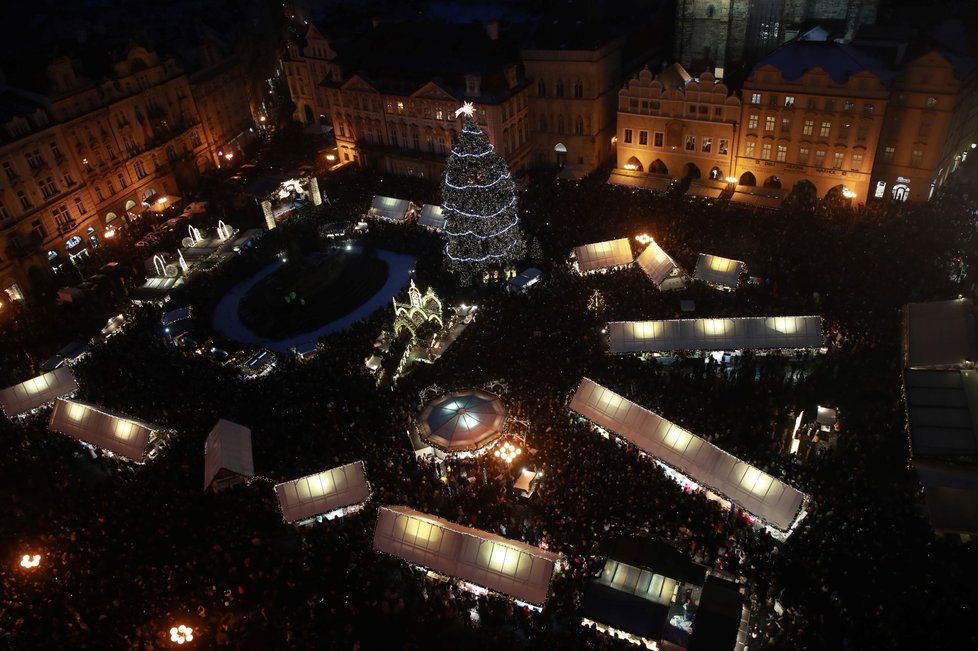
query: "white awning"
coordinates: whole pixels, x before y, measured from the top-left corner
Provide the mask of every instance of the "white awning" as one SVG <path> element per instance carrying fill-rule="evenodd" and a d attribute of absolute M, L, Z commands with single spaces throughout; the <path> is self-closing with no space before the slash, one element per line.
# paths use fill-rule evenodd
<path fill-rule="evenodd" d="M 413 564 L 468 582 L 531 604 L 542 606 L 546 600 L 559 555 L 487 532 L 460 525 L 402 506 L 384 506 L 379 509 L 373 549 L 395 556 Z"/>
<path fill-rule="evenodd" d="M 905 367 L 915 369 L 955 369 L 974 368 L 978 360 L 978 332 L 976 328 L 972 300 L 960 298 L 954 300 L 912 303 L 905 305 L 903 309 L 903 361 Z"/>
<path fill-rule="evenodd" d="M 645 250 L 640 254 L 636 260 L 638 265 L 646 274 L 654 284 L 658 287 L 668 278 L 679 272 L 679 267 L 671 257 L 652 239 Z"/>
<path fill-rule="evenodd" d="M 136 462 L 145 462 L 151 444 L 157 440 L 161 427 L 116 414 L 87 403 L 59 398 L 52 413 L 49 423 L 49 429 L 88 443 L 96 447 Z"/>
<path fill-rule="evenodd" d="M 806 497 L 803 493 L 782 481 L 735 457 L 677 425 L 584 377 L 570 404 L 570 409 L 580 414 L 597 425 L 623 438 L 643 451 L 677 470 L 699 484 L 708 488 L 752 514 L 782 531 L 788 531 L 794 522 Z"/>
<path fill-rule="evenodd" d="M 204 491 L 214 484 L 215 490 L 254 476 L 251 430 L 246 427 L 224 419 L 220 419 L 209 434 L 205 442 L 204 479 Z"/>
<path fill-rule="evenodd" d="M 299 522 L 365 502 L 370 497 L 370 488 L 366 478 L 364 465 L 361 460 L 346 465 L 279 484 L 274 487 L 284 518 L 287 522 Z"/>
<path fill-rule="evenodd" d="M 821 316 L 781 316 L 777 317 L 754 317 L 608 322 L 608 334 L 612 353 L 623 353 L 694 351 L 777 350 L 818 349 L 824 346 Z"/>
<path fill-rule="evenodd" d="M 420 218 L 420 224 L 426 227 L 438 230 L 444 229 L 446 224 L 447 219 L 441 206 L 430 204 L 424 204 L 422 210 Z"/>
<path fill-rule="evenodd" d="M 369 214 L 374 217 L 394 221 L 404 221 L 410 208 L 410 201 L 377 195 L 373 197 Z"/>
<path fill-rule="evenodd" d="M 601 242 L 579 246 L 574 248 L 578 268 L 580 272 L 585 274 L 591 272 L 629 264 L 633 261 L 630 243 L 626 237 L 614 240 Z"/>
<path fill-rule="evenodd" d="M 50 372 L 42 374 L 31 379 L 9 387 L 0 391 L 0 407 L 8 417 L 13 417 L 32 410 L 76 391 L 78 387 L 70 367 L 62 366 Z"/>
<path fill-rule="evenodd" d="M 700 253 L 697 262 L 693 278 L 721 288 L 735 289 L 739 286 L 741 275 L 746 272 L 746 263 L 741 261 L 707 254 Z"/>

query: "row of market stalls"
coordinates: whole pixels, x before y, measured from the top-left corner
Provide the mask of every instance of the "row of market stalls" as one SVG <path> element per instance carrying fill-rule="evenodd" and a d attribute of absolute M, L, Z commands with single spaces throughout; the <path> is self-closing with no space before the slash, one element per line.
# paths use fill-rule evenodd
<path fill-rule="evenodd" d="M 405 223 L 417 218 L 420 225 L 431 230 L 440 231 L 444 229 L 447 220 L 442 206 L 431 204 L 424 204 L 420 207 L 407 200 L 379 195 L 375 195 L 367 212 L 366 217 L 394 223 Z"/>
<path fill-rule="evenodd" d="M 780 189 L 737 184 L 732 186 L 727 180 L 717 179 L 694 179 L 687 185 L 686 196 L 713 202 L 727 196 L 730 203 L 744 207 L 778 211 L 782 206 L 784 194 Z M 648 173 L 631 170 L 615 169 L 609 177 L 609 183 L 622 186 L 660 193 L 669 192 L 680 186 L 679 179 L 661 174 Z"/>
<path fill-rule="evenodd" d="M 825 346 L 822 318 L 818 316 L 779 316 L 775 317 L 747 317 L 608 322 L 606 329 L 611 353 L 635 353 L 663 355 L 681 351 L 701 353 L 750 350 L 760 352 L 821 351 Z"/>
<path fill-rule="evenodd" d="M 908 304 L 904 306 L 902 320 L 902 362 L 911 464 L 915 470 L 923 492 L 925 512 L 936 534 L 965 541 L 978 538 L 978 333 L 973 302 L 969 299 L 960 298 L 952 300 Z"/>
<path fill-rule="evenodd" d="M 569 405 L 570 409 L 603 430 L 620 438 L 652 457 L 666 469 L 672 471 L 673 478 L 694 488 L 705 488 L 707 496 L 726 504 L 734 504 L 773 529 L 773 533 L 782 538 L 787 536 L 804 515 L 803 507 L 808 499 L 801 491 L 722 450 L 713 444 L 585 377 L 579 385 Z"/>

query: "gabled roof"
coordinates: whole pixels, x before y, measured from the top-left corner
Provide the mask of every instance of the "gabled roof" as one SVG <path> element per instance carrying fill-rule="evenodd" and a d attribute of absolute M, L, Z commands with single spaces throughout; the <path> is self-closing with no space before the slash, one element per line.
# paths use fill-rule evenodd
<path fill-rule="evenodd" d="M 868 72 L 880 78 L 881 82 L 885 85 L 891 81 L 895 73 L 886 69 L 882 63 L 869 55 L 853 47 L 831 41 L 821 42 L 796 40 L 785 44 L 757 63 L 752 70 L 751 77 L 760 69 L 766 66 L 771 66 L 779 70 L 784 78 L 790 80 L 797 80 L 810 70 L 822 69 L 839 85 L 846 84 L 852 75 Z"/>
<path fill-rule="evenodd" d="M 254 469 L 252 452 L 251 429 L 224 419 L 220 419 L 209 434 L 205 442 L 205 456 L 204 489 L 209 488 L 214 480 L 223 471 L 249 478 L 254 476 Z"/>
<path fill-rule="evenodd" d="M 52 371 L 7 388 L 0 391 L 0 408 L 10 418 L 21 414 L 76 391 L 78 387 L 70 367 L 66 365 Z"/>
<path fill-rule="evenodd" d="M 278 484 L 274 487 L 284 518 L 288 522 L 303 521 L 364 502 L 370 497 L 370 488 L 366 478 L 364 465 L 361 460 L 346 465 Z"/>

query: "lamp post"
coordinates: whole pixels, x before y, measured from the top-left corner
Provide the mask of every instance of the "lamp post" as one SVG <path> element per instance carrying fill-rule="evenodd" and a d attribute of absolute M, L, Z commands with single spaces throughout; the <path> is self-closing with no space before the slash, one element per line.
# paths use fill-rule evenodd
<path fill-rule="evenodd" d="M 21 567 L 25 569 L 32 570 L 36 568 L 40 565 L 41 556 L 38 554 L 24 554 L 21 559 L 19 563 Z"/>

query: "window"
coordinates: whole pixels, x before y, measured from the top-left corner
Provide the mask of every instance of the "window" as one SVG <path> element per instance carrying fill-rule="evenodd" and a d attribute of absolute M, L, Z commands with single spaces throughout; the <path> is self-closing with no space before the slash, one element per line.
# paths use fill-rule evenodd
<path fill-rule="evenodd" d="M 405 106 L 403 101 L 398 101 L 396 105 L 397 105 L 397 113 L 401 115 L 403 115 L 405 111 Z"/>
<path fill-rule="evenodd" d="M 918 132 L 918 136 L 925 137 L 929 135 L 930 129 L 930 123 L 926 122 L 922 122 L 919 126 Z"/>
<path fill-rule="evenodd" d="M 926 101 L 926 107 L 929 108 L 935 108 L 937 104 L 937 99 L 934 97 L 929 97 Z"/>
<path fill-rule="evenodd" d="M 655 132 L 653 138 L 653 142 L 654 146 L 659 148 L 663 147 L 664 141 L 664 132 Z"/>
<path fill-rule="evenodd" d="M 688 112 L 691 114 L 695 114 L 696 112 L 696 106 L 691 104 L 689 105 L 688 106 Z"/>
<path fill-rule="evenodd" d="M 911 158 L 911 166 L 916 167 L 921 167 L 923 160 L 923 150 L 913 150 Z"/>
<path fill-rule="evenodd" d="M 857 140 L 861 141 L 865 141 L 868 135 L 868 126 L 862 123 L 857 130 Z"/>
<path fill-rule="evenodd" d="M 32 205 L 30 201 L 26 195 L 23 190 L 18 190 L 17 195 L 18 199 L 22 207 L 22 209 L 26 210 L 31 209 Z"/>
<path fill-rule="evenodd" d="M 758 115 L 753 114 L 749 116 L 748 123 L 748 129 L 756 129 L 758 125 Z"/>
<path fill-rule="evenodd" d="M 701 151 L 705 153 L 712 153 L 712 137 L 704 137 L 702 140 Z"/>
<path fill-rule="evenodd" d="M 873 115 L 875 112 L 875 105 L 870 103 L 863 104 L 863 110 L 864 114 L 869 115 Z"/>
<path fill-rule="evenodd" d="M 575 125 L 575 134 L 579 135 L 583 135 L 584 131 L 584 120 L 582 116 L 578 116 Z M 647 132 L 643 131 L 644 132 L 640 132 L 640 138 L 643 134 L 645 137 L 645 142 L 639 144 L 647 145 Z"/>
<path fill-rule="evenodd" d="M 773 132 L 775 129 L 776 118 L 773 116 L 767 116 L 765 119 L 765 132 Z"/>
<path fill-rule="evenodd" d="M 51 142 L 50 146 L 54 159 L 58 162 L 63 161 L 65 157 L 61 151 L 57 142 Z"/>
<path fill-rule="evenodd" d="M 122 173 L 118 173 L 117 175 L 117 179 L 119 182 L 121 188 L 125 188 L 128 184 L 126 180 L 124 175 Z"/>
<path fill-rule="evenodd" d="M 883 160 L 887 162 L 891 162 L 894 158 L 895 154 L 895 147 L 891 146 L 885 146 L 883 153 Z"/>
<path fill-rule="evenodd" d="M 99 202 L 104 201 L 105 197 L 101 187 L 99 186 L 95 186 L 95 190 L 97 198 Z"/>
<path fill-rule="evenodd" d="M 758 105 L 762 102 L 761 101 L 762 97 L 760 93 L 753 93 L 751 97 L 751 104 Z"/>
<path fill-rule="evenodd" d="M 47 231 L 43 223 L 40 219 L 32 221 L 32 233 L 38 240 L 42 241 L 47 238 Z"/>
<path fill-rule="evenodd" d="M 753 158 L 755 151 L 755 142 L 751 141 L 748 141 L 745 146 L 745 156 L 749 158 Z"/>
<path fill-rule="evenodd" d="M 820 131 L 819 135 L 821 138 L 825 138 L 829 137 L 830 132 L 831 128 L 831 122 L 823 121 L 820 126 Z"/>
<path fill-rule="evenodd" d="M 648 146 L 648 131 L 643 130 L 639 132 L 639 145 L 644 146 Z"/>
<path fill-rule="evenodd" d="M 798 164 L 807 164 L 809 161 L 810 150 L 806 147 L 800 147 L 798 154 Z"/>
<path fill-rule="evenodd" d="M 546 97 L 546 85 L 543 79 L 538 81 L 537 89 L 539 97 Z"/>
<path fill-rule="evenodd" d="M 17 177 L 17 173 L 13 169 L 9 162 L 4 162 L 2 165 L 3 169 L 8 180 L 13 180 Z"/>
<path fill-rule="evenodd" d="M 564 85 L 563 80 L 558 80 L 556 83 L 556 90 L 555 95 L 560 98 L 564 97 Z"/>
<path fill-rule="evenodd" d="M 44 162 L 39 150 L 35 149 L 35 150 L 26 153 L 26 157 L 28 165 L 31 170 L 35 170 L 43 166 Z"/>
<path fill-rule="evenodd" d="M 827 112 L 834 112 L 834 108 L 835 104 L 833 99 L 826 99 L 824 103 L 824 110 Z"/>
<path fill-rule="evenodd" d="M 729 144 L 727 139 L 720 139 L 718 145 L 718 153 L 722 155 L 728 155 L 729 151 L 728 146 Z"/>
<path fill-rule="evenodd" d="M 386 105 L 386 112 L 390 114 L 394 113 L 393 103 L 391 102 L 387 102 Z"/>
<path fill-rule="evenodd" d="M 76 182 L 70 173 L 71 172 L 66 172 L 63 176 L 63 182 L 66 187 L 72 187 Z"/>
<path fill-rule="evenodd" d="M 854 109 L 854 102 L 850 100 L 845 100 L 843 106 L 843 111 L 847 113 L 851 113 Z"/>
<path fill-rule="evenodd" d="M 786 161 L 787 150 L 787 146 L 783 145 L 778 145 L 777 148 L 776 160 L 782 162 Z"/>
<path fill-rule="evenodd" d="M 765 160 L 769 160 L 771 156 L 772 146 L 770 143 L 764 143 L 762 146 L 761 158 Z"/>
<path fill-rule="evenodd" d="M 811 110 L 815 110 L 816 108 L 816 99 L 811 97 L 809 97 L 807 101 L 807 108 Z"/>
<path fill-rule="evenodd" d="M 134 164 L 134 168 L 136 175 L 138 179 L 142 179 L 146 177 L 147 173 L 144 164 L 142 160 L 137 160 Z"/>
<path fill-rule="evenodd" d="M 882 198 L 884 195 L 886 187 L 886 181 L 877 181 L 876 188 L 873 195 L 877 198 Z"/>
<path fill-rule="evenodd" d="M 51 176 L 49 176 L 40 181 L 38 185 L 45 199 L 49 198 L 57 194 L 58 190 Z"/>
<path fill-rule="evenodd" d="M 632 129 L 627 129 L 627 127 L 624 131 L 623 139 L 624 143 L 629 144 L 633 143 L 633 134 Z"/>
<path fill-rule="evenodd" d="M 194 148 L 200 147 L 202 143 L 201 139 L 197 130 L 193 130 L 191 133 L 191 141 Z"/>
<path fill-rule="evenodd" d="M 56 223 L 59 231 L 63 232 L 70 228 L 74 225 L 74 220 L 72 219 L 66 206 L 63 204 L 58 206 L 52 210 L 52 214 L 55 218 Z"/>
<path fill-rule="evenodd" d="M 847 140 L 849 135 L 850 123 L 843 123 L 840 128 L 838 135 L 838 140 Z"/>
<path fill-rule="evenodd" d="M 76 210 L 80 216 L 86 214 L 87 210 L 84 204 L 82 197 L 76 196 L 74 200 L 76 208 Z"/>
<path fill-rule="evenodd" d="M 685 151 L 696 151 L 696 137 L 692 135 L 687 135 L 685 142 Z"/>
<path fill-rule="evenodd" d="M 5 222 L 10 219 L 10 214 L 5 205 L 0 201 L 0 223 Z"/>
<path fill-rule="evenodd" d="M 852 154 L 851 159 L 850 170 L 855 171 L 861 171 L 863 158 L 863 154 Z"/>
<path fill-rule="evenodd" d="M 805 120 L 803 127 L 803 135 L 810 136 L 813 134 L 814 120 Z"/>
<path fill-rule="evenodd" d="M 834 169 L 842 169 L 844 162 L 844 156 L 845 156 L 843 152 L 834 152 Z"/>
<path fill-rule="evenodd" d="M 816 150 L 815 157 L 815 166 L 820 168 L 824 166 L 824 161 L 826 153 L 824 150 Z"/>
<path fill-rule="evenodd" d="M 578 99 L 583 97 L 583 85 L 581 80 L 576 80 L 574 87 L 574 97 Z"/>
<path fill-rule="evenodd" d="M 793 96 L 785 96 L 784 101 L 784 107 L 789 108 L 793 107 L 795 101 L 795 97 Z"/>
<path fill-rule="evenodd" d="M 781 132 L 786 133 L 790 132 L 790 118 L 784 117 L 781 121 Z"/>

